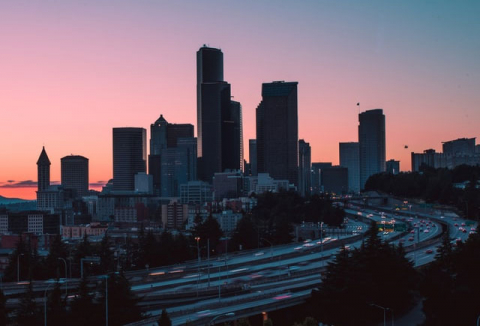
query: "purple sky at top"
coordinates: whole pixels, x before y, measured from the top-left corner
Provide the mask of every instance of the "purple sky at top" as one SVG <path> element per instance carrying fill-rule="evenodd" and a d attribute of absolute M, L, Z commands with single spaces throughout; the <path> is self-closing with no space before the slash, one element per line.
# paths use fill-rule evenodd
<path fill-rule="evenodd" d="M 441 151 L 441 142 L 458 138 L 480 136 L 480 37 L 480 2 L 476 1 L 361 1 L 109 1 L 105 0 L 87 1 L 0 1 L 0 108 L 2 123 L 0 130 L 0 195 L 34 198 L 34 188 L 1 187 L 9 181 L 36 180 L 36 161 L 44 144 L 52 164 L 52 180 L 60 180 L 60 158 L 72 153 L 90 158 L 90 182 L 104 181 L 112 178 L 112 128 L 124 126 L 149 127 L 162 113 L 169 123 L 196 123 L 196 51 L 204 44 L 221 48 L 224 54 L 224 76 L 232 86 L 232 94 L 243 106 L 244 143 L 255 136 L 255 109 L 261 99 L 261 83 L 276 80 L 299 81 L 299 136 L 312 145 L 312 161 L 330 161 L 338 165 L 338 142 L 357 141 L 358 101 L 362 111 L 382 107 L 386 116 L 387 159 L 400 159 L 402 170 L 410 170 L 410 152 L 433 148 Z"/>

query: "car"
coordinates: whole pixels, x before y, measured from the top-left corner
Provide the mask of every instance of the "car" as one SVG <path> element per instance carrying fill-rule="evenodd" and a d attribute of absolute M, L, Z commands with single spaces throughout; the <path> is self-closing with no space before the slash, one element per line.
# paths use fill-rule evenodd
<path fill-rule="evenodd" d="M 426 229 L 422 232 L 427 233 L 429 233 L 429 231 L 430 230 Z"/>
<path fill-rule="evenodd" d="M 455 223 L 454 226 L 457 227 L 458 227 L 458 223 Z"/>
<path fill-rule="evenodd" d="M 462 226 L 466 226 L 466 224 L 465 223 L 461 223 Z"/>
<path fill-rule="evenodd" d="M 413 234 L 415 233 L 415 230 L 411 230 L 410 233 Z"/>
<path fill-rule="evenodd" d="M 414 237 L 410 237 L 409 236 L 408 241 L 414 241 Z"/>
<path fill-rule="evenodd" d="M 428 254 L 434 253 L 433 252 L 433 250 L 431 249 L 427 249 L 425 253 Z"/>

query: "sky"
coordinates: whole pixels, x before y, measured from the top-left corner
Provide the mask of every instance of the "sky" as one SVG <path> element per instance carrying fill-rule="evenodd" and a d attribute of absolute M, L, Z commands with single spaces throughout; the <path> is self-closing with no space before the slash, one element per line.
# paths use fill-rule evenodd
<path fill-rule="evenodd" d="M 370 1 L 299 0 L 189 1 L 133 0 L 0 0 L 0 196 L 35 199 L 37 172 L 36 162 L 44 145 L 50 159 L 52 182 L 60 182 L 60 158 L 71 154 L 89 157 L 91 187 L 97 187 L 112 178 L 112 127 L 145 127 L 149 138 L 149 127 L 162 113 L 169 123 L 192 123 L 196 126 L 196 52 L 204 44 L 221 49 L 224 54 L 224 78 L 230 83 L 234 99 L 242 103 L 244 144 L 255 137 L 255 110 L 261 99 L 261 83 L 281 80 L 298 82 L 299 138 L 311 143 L 313 162 L 339 162 L 339 142 L 358 141 L 358 112 L 382 107 L 386 118 L 387 159 L 400 160 L 401 171 L 411 170 L 410 153 L 432 148 L 441 151 L 441 142 L 466 137 L 480 137 L 480 1 Z"/>

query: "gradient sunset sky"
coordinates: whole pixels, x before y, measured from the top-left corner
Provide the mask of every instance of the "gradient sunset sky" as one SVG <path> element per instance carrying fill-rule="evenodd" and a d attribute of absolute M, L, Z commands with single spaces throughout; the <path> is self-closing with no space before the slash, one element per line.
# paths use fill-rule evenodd
<path fill-rule="evenodd" d="M 222 49 L 224 56 L 224 77 L 231 84 L 233 98 L 242 103 L 245 151 L 248 161 L 248 139 L 255 138 L 255 109 L 261 99 L 261 83 L 275 80 L 298 81 L 299 138 L 307 140 L 312 148 L 312 162 L 326 161 L 339 164 L 338 142 L 358 141 L 358 101 L 361 111 L 382 107 L 386 116 L 387 159 L 400 159 L 401 170 L 410 170 L 410 152 L 433 148 L 441 152 L 441 142 L 464 137 L 480 137 L 480 1 L 259 1 L 59 0 L 0 0 L 0 154 L 0 195 L 10 197 L 35 198 L 37 172 L 36 161 L 44 145 L 51 161 L 51 181 L 60 181 L 60 157 L 72 154 L 86 156 L 90 161 L 90 183 L 105 182 L 112 177 L 112 127 L 146 127 L 149 140 L 149 126 L 162 114 L 171 123 L 196 123 L 196 52 L 203 44 Z"/>

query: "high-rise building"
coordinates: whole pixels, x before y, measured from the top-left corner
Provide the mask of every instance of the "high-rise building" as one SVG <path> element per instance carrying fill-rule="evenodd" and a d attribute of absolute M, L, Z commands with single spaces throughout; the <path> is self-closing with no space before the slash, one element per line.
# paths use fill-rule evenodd
<path fill-rule="evenodd" d="M 230 169 L 239 170 L 243 164 L 241 109 L 240 103 L 231 101 L 231 89 L 229 84 L 223 80 L 223 53 L 218 49 L 203 46 L 197 53 L 197 110 L 198 166 L 199 178 L 211 183 L 214 173 Z"/>
<path fill-rule="evenodd" d="M 333 193 L 338 195 L 345 194 L 348 190 L 348 169 L 344 167 L 338 166 L 333 166 L 322 171 L 322 185 L 324 189 L 324 192 L 332 194 Z"/>
<path fill-rule="evenodd" d="M 162 172 L 162 152 L 167 149 L 168 149 L 170 159 L 172 158 L 172 154 L 177 147 L 180 139 L 189 138 L 194 139 L 194 126 L 191 124 L 172 124 L 167 122 L 162 114 L 150 127 L 151 133 L 149 163 L 149 173 L 153 178 L 154 192 L 156 195 L 160 195 L 162 191 L 162 187 L 161 182 L 163 173 Z M 169 161 L 164 159 L 163 164 L 165 165 L 174 164 L 174 162 L 166 163 Z M 195 164 L 195 174 L 196 176 L 196 161 Z"/>
<path fill-rule="evenodd" d="M 359 152 L 359 142 L 347 142 L 343 143 L 339 143 L 339 156 L 340 166 L 348 168 L 348 192 L 360 193 L 360 175 Z"/>
<path fill-rule="evenodd" d="M 257 143 L 256 139 L 250 139 L 249 142 L 249 158 L 250 162 L 251 174 L 253 176 L 257 176 L 258 172 L 257 167 Z"/>
<path fill-rule="evenodd" d="M 196 138 L 179 138 L 177 142 L 177 147 L 163 149 L 161 155 L 161 190 L 160 195 L 163 197 L 176 197 L 180 196 L 180 185 L 196 180 L 196 157 L 197 145 Z"/>
<path fill-rule="evenodd" d="M 385 172 L 386 143 L 385 142 L 385 116 L 382 109 L 374 109 L 363 112 L 359 114 L 359 125 L 358 129 L 359 133 L 359 151 L 360 173 L 360 188 L 363 189 L 367 180 L 371 175 L 382 172 Z"/>
<path fill-rule="evenodd" d="M 299 142 L 299 156 L 298 179 L 298 191 L 302 197 L 309 196 L 311 192 L 311 149 L 309 144 L 302 139 Z"/>
<path fill-rule="evenodd" d="M 287 179 L 291 183 L 298 185 L 298 126 L 297 103 L 297 82 L 282 82 L 263 83 L 262 88 L 262 100 L 256 110 L 257 150 L 257 165 L 258 173 L 268 173 L 273 179 Z"/>
<path fill-rule="evenodd" d="M 43 191 L 48 189 L 50 185 L 50 167 L 51 163 L 46 152 L 44 146 L 37 162 L 37 177 L 38 192 Z"/>
<path fill-rule="evenodd" d="M 393 159 L 386 161 L 386 172 L 392 174 L 396 175 L 397 174 L 400 172 L 400 161 L 398 161 Z"/>
<path fill-rule="evenodd" d="M 135 187 L 134 182 L 134 175 L 140 172 L 146 172 L 146 130 L 143 128 L 126 127 L 122 128 L 113 128 L 113 190 L 118 191 L 134 191 Z"/>
<path fill-rule="evenodd" d="M 454 140 L 451 141 L 443 142 L 443 153 L 447 155 L 459 155 L 463 154 L 472 155 L 475 153 L 475 146 L 476 138 L 462 138 Z"/>
<path fill-rule="evenodd" d="M 69 189 L 73 190 L 75 198 L 76 197 L 88 196 L 89 184 L 89 160 L 82 156 L 76 155 L 64 156 L 66 157 L 61 158 L 61 184 L 65 190 Z"/>
<path fill-rule="evenodd" d="M 332 163 L 330 162 L 316 162 L 311 164 L 312 168 L 312 193 L 314 194 L 318 194 L 324 192 L 323 188 L 322 177 L 322 171 L 325 169 L 332 167 Z"/>
<path fill-rule="evenodd" d="M 223 157 L 229 159 L 228 164 L 226 161 L 224 164 L 232 168 L 236 168 L 243 171 L 244 156 L 243 145 L 243 137 L 242 114 L 242 107 L 240 102 L 235 101 L 231 101 L 230 114 L 230 118 L 228 121 L 224 121 L 224 126 L 231 124 L 232 131 L 232 136 L 227 138 L 231 142 L 222 142 L 223 150 L 222 148 Z"/>

